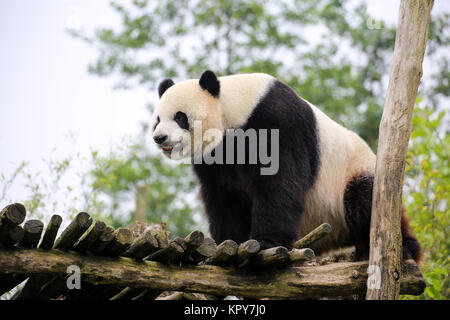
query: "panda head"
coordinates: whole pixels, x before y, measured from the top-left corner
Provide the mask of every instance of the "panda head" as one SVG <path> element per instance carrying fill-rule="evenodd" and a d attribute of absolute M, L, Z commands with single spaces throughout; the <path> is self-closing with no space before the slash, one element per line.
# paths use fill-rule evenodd
<path fill-rule="evenodd" d="M 213 72 L 208 70 L 203 73 L 200 79 L 191 79 L 175 84 L 170 78 L 161 82 L 158 89 L 160 100 L 151 120 L 151 125 L 154 141 L 166 157 L 177 160 L 189 157 L 197 157 L 213 150 L 221 141 L 224 131 L 222 116 L 222 106 L 219 98 L 220 94 L 220 81 Z"/>

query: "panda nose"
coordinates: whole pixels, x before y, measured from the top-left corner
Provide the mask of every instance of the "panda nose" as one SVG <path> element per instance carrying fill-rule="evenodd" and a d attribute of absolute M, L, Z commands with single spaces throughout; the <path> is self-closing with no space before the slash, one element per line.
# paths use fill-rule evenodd
<path fill-rule="evenodd" d="M 166 135 L 160 135 L 156 136 L 153 138 L 154 140 L 157 144 L 161 144 L 165 141 L 167 140 L 168 136 Z"/>

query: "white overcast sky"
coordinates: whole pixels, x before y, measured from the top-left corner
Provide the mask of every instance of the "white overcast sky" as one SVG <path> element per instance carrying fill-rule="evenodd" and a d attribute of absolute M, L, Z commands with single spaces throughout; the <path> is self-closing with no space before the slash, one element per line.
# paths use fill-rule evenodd
<path fill-rule="evenodd" d="M 106 0 L 0 0 L 0 173 L 10 174 L 21 161 L 27 161 L 33 166 L 39 166 L 40 160 L 48 155 L 55 146 L 64 153 L 69 152 L 87 154 L 91 148 L 106 151 L 110 144 L 125 135 L 132 135 L 138 132 L 140 122 L 149 118 L 144 105 L 150 100 L 156 99 L 156 93 L 144 89 L 122 90 L 113 90 L 113 79 L 101 78 L 87 74 L 87 64 L 95 60 L 97 54 L 96 49 L 79 40 L 72 38 L 65 30 L 66 26 L 78 25 L 85 30 L 92 31 L 99 26 L 116 26 L 120 24 L 119 18 Z M 399 1 L 387 0 L 371 0 L 368 7 L 375 17 L 396 22 Z M 436 0 L 434 11 L 450 10 L 450 0 Z M 66 136 L 70 133 L 75 137 L 74 143 L 68 144 Z"/>

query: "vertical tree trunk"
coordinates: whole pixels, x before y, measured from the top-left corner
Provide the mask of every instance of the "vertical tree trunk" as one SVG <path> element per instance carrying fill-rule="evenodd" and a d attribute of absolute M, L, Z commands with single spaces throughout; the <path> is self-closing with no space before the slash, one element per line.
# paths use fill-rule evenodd
<path fill-rule="evenodd" d="M 408 142 L 410 136 L 412 115 L 418 88 L 422 74 L 422 64 L 427 41 L 431 10 L 433 5 L 433 0 L 402 0 L 400 5 L 398 26 L 396 35 L 394 56 L 383 114 L 380 127 L 373 195 L 370 240 L 369 278 L 366 298 L 370 300 L 385 299 L 397 299 L 399 294 L 400 286 L 402 251 L 402 240 L 400 227 L 402 199 L 402 190 Z"/>
<path fill-rule="evenodd" d="M 147 185 L 143 185 L 141 186 L 137 186 L 136 189 L 136 208 L 133 214 L 133 221 L 139 221 L 146 222 L 147 202 L 148 187 Z"/>

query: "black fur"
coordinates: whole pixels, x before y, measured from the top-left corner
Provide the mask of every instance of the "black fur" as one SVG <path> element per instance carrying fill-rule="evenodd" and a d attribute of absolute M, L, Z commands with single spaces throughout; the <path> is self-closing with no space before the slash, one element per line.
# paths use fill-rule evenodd
<path fill-rule="evenodd" d="M 174 83 L 172 79 L 164 79 L 159 85 L 158 90 L 159 95 L 160 99 L 161 97 L 167 89 L 174 85 Z"/>
<path fill-rule="evenodd" d="M 346 213 L 346 222 L 350 230 L 351 241 L 356 247 L 356 260 L 363 260 L 368 259 L 370 243 L 370 225 L 372 200 L 373 182 L 374 178 L 372 174 L 365 174 L 354 177 L 348 184 L 344 196 L 344 202 Z M 401 229 L 403 241 L 403 256 L 406 258 L 413 258 L 416 262 L 420 261 L 422 254 L 420 245 L 410 228 L 409 224 L 403 209 L 401 220 Z"/>
<path fill-rule="evenodd" d="M 202 89 L 207 90 L 211 95 L 215 97 L 219 97 L 220 91 L 220 83 L 213 71 L 208 70 L 204 72 L 203 73 L 200 78 L 199 83 Z"/>
<path fill-rule="evenodd" d="M 279 129 L 279 172 L 274 175 L 260 175 L 261 164 L 203 164 L 194 164 L 194 171 L 200 181 L 202 198 L 209 221 L 211 234 L 218 243 L 229 238 L 241 243 L 250 238 L 259 240 L 264 248 L 281 245 L 289 247 L 298 236 L 299 223 L 304 207 L 305 194 L 311 187 L 316 179 L 319 163 L 318 138 L 316 132 L 316 121 L 312 109 L 291 88 L 279 81 L 275 81 L 271 89 L 259 103 L 242 129 Z M 222 145 L 230 137 L 225 136 Z M 248 143 L 245 151 L 248 153 Z"/>
<path fill-rule="evenodd" d="M 373 174 L 364 174 L 353 178 L 347 185 L 344 196 L 344 203 L 346 215 L 345 217 L 346 223 L 350 231 L 351 243 L 356 245 L 356 260 L 362 260 L 368 258 L 368 253 L 370 237 L 370 225 L 372 200 L 373 180 Z"/>
<path fill-rule="evenodd" d="M 184 112 L 178 111 L 174 116 L 174 120 L 178 125 L 181 128 L 187 130 L 189 130 L 189 123 L 188 118 Z"/>

